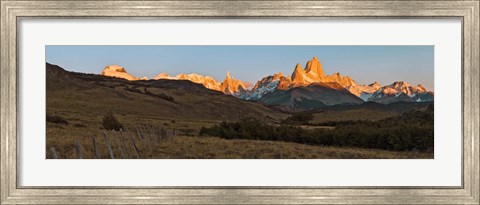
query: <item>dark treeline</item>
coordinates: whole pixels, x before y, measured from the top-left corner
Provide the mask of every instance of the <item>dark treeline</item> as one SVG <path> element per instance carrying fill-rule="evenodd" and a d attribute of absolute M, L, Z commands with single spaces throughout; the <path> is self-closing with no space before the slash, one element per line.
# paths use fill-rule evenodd
<path fill-rule="evenodd" d="M 412 110 L 401 115 L 377 121 L 350 121 L 328 122 L 323 125 L 335 126 L 335 129 L 321 129 L 307 130 L 294 125 L 283 124 L 279 126 L 270 125 L 253 118 L 248 118 L 235 122 L 223 122 L 210 128 L 203 127 L 200 132 L 201 136 L 207 135 L 220 137 L 228 139 L 241 139 L 264 140 L 283 141 L 314 145 L 370 148 L 401 151 L 412 151 L 433 152 L 434 142 L 434 118 L 433 105 L 431 105 L 424 111 Z"/>

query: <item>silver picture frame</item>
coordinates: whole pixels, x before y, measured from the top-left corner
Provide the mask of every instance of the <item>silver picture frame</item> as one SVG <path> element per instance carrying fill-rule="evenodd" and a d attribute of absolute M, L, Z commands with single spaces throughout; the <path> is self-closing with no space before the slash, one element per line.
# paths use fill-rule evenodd
<path fill-rule="evenodd" d="M 479 1 L 383 1 L 195 1 L 89 1 L 85 0 L 71 1 L 58 0 L 46 1 L 35 0 L 29 1 L 1 0 L 0 12 L 1 16 L 1 88 L 0 92 L 1 102 L 1 161 L 0 166 L 1 186 L 0 204 L 479 204 L 480 200 L 479 117 L 480 78 L 479 67 Z M 127 18 L 292 18 L 344 18 L 348 19 L 363 18 L 422 18 L 426 19 L 449 18 L 459 18 L 462 22 L 462 144 L 462 185 L 458 187 L 167 187 L 49 187 L 45 188 L 31 187 L 22 187 L 18 185 L 18 157 L 17 152 L 19 127 L 18 122 L 18 72 L 18 21 L 23 18 Z"/>

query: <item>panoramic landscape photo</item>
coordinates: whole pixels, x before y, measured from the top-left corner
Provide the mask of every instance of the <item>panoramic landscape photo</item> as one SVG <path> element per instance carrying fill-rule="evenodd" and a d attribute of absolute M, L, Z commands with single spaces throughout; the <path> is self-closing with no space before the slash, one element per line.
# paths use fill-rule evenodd
<path fill-rule="evenodd" d="M 223 46 L 66 46 L 46 46 L 46 159 L 434 159 L 434 46 Z"/>

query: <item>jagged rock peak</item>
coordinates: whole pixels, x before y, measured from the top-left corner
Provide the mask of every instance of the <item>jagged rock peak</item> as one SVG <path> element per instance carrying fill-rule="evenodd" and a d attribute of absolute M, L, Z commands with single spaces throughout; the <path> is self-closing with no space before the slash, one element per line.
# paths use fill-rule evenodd
<path fill-rule="evenodd" d="M 135 80 L 147 80 L 143 78 L 142 79 L 134 76 L 128 73 L 125 68 L 119 65 L 107 65 L 103 70 L 100 75 L 108 76 L 113 77 L 121 78 L 132 81 Z"/>
<path fill-rule="evenodd" d="M 300 64 L 297 64 L 291 76 L 291 79 L 293 83 L 297 83 L 302 84 L 305 82 L 306 74 L 305 70 L 304 70 Z"/>
<path fill-rule="evenodd" d="M 417 89 L 422 90 L 420 91 L 426 92 L 427 90 L 423 85 L 419 84 L 415 87 L 417 87 Z"/>
<path fill-rule="evenodd" d="M 391 85 L 394 87 L 409 86 L 411 85 L 404 81 L 396 81 Z"/>
<path fill-rule="evenodd" d="M 273 79 L 279 79 L 283 77 L 285 77 L 282 72 L 277 72 L 279 73 L 274 74 Z"/>
<path fill-rule="evenodd" d="M 378 82 L 374 82 L 374 83 L 368 85 L 368 86 L 373 87 L 380 87 L 381 86 Z"/>
<path fill-rule="evenodd" d="M 325 76 L 324 69 L 323 71 L 322 65 L 319 60 L 316 56 L 311 59 L 311 60 L 307 62 L 305 69 L 306 73 L 312 75 L 310 76 L 320 80 L 324 78 Z"/>
<path fill-rule="evenodd" d="M 224 80 L 221 84 L 221 86 L 220 91 L 221 91 L 227 94 L 232 94 L 237 93 L 237 92 L 246 90 L 246 87 L 242 81 L 238 80 L 231 76 L 230 72 L 227 72 L 227 74 Z"/>

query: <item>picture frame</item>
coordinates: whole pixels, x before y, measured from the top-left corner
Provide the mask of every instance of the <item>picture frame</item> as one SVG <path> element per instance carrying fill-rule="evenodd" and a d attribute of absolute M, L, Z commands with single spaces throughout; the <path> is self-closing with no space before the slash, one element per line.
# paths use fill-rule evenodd
<path fill-rule="evenodd" d="M 1 204 L 229 204 L 455 204 L 479 204 L 480 200 L 479 125 L 480 120 L 479 99 L 480 95 L 479 54 L 479 1 L 300 1 L 73 1 L 15 1 L 1 0 L 1 19 L 1 156 L 0 170 L 1 174 Z M 462 78 L 462 132 L 462 156 L 462 187 L 416 187 L 412 188 L 398 187 L 248 187 L 69 187 L 55 187 L 43 188 L 18 186 L 18 133 L 21 128 L 18 123 L 18 77 L 18 48 L 19 32 L 18 21 L 23 18 L 60 18 L 64 19 L 85 18 L 222 18 L 309 18 L 313 19 L 332 18 L 358 19 L 395 18 L 401 19 L 408 18 L 432 19 L 441 18 L 460 18 L 462 22 Z"/>

